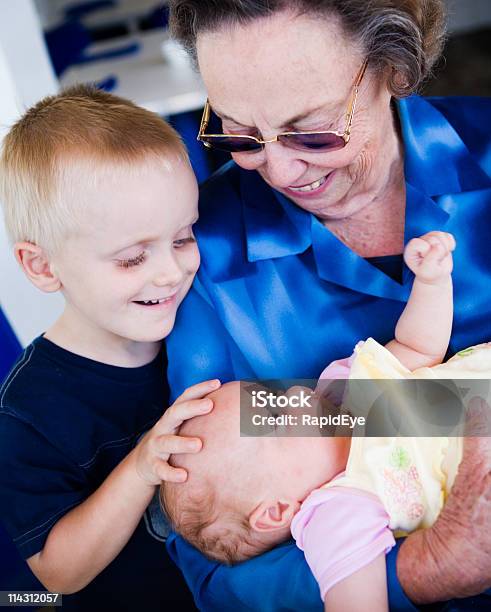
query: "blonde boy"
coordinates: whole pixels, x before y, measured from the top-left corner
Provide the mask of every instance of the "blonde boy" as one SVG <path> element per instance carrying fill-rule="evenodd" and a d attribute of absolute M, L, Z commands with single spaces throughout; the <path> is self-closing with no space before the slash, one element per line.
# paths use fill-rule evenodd
<path fill-rule="evenodd" d="M 200 260 L 191 228 L 197 219 L 197 184 L 178 134 L 159 117 L 123 99 L 81 85 L 39 102 L 17 122 L 5 139 L 0 165 L 0 198 L 17 260 L 29 280 L 44 292 L 62 291 L 66 303 L 63 314 L 44 334 L 27 347 L 0 390 L 0 517 L 30 568 L 49 591 L 78 594 L 64 599 L 64 609 L 91 609 L 95 603 L 105 609 L 132 610 L 191 605 L 182 580 L 168 558 L 162 543 L 151 537 L 151 523 L 144 513 L 161 481 L 184 481 L 187 473 L 166 463 L 170 453 L 199 452 L 200 440 L 175 436 L 178 427 L 185 419 L 210 411 L 213 402 L 202 397 L 220 384 L 212 380 L 188 389 L 164 415 L 168 398 L 165 383 L 166 360 L 161 341 L 172 330 L 178 306 L 189 289 Z"/>

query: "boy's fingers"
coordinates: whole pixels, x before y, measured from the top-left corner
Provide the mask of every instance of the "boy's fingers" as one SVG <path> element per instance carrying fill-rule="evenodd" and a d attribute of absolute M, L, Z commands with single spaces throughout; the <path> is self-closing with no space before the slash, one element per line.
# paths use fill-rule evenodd
<path fill-rule="evenodd" d="M 176 399 L 175 404 L 185 401 L 195 399 L 199 399 L 217 389 L 220 387 L 221 383 L 218 379 L 214 379 L 201 382 L 188 388 Z"/>
<path fill-rule="evenodd" d="M 187 471 L 182 468 L 177 468 L 170 466 L 166 461 L 160 460 L 155 467 L 155 473 L 162 481 L 167 482 L 172 482 L 176 483 L 183 482 L 187 480 Z"/>
<path fill-rule="evenodd" d="M 209 413 L 213 407 L 212 399 L 206 398 L 204 399 L 194 399 L 173 404 L 164 414 L 157 423 L 155 428 L 159 434 L 167 434 L 174 433 L 177 429 L 184 421 L 197 416 Z"/>
<path fill-rule="evenodd" d="M 154 443 L 156 451 L 163 454 L 171 454 L 194 453 L 201 450 L 202 444 L 201 440 L 198 438 L 173 435 L 162 435 L 155 439 Z"/>

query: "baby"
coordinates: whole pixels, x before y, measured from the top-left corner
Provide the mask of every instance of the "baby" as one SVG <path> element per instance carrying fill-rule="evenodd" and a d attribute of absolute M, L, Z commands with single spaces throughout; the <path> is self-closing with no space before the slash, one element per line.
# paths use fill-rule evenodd
<path fill-rule="evenodd" d="M 235 563 L 259 554 L 288 538 L 292 533 L 319 583 L 321 594 L 329 610 L 337 607 L 381 610 L 387 607 L 385 554 L 394 544 L 393 530 L 409 531 L 430 525 L 435 519 L 452 484 L 461 455 L 459 439 L 435 438 L 291 437 L 278 430 L 271 436 L 240 438 L 239 383 L 233 382 L 213 393 L 214 409 L 210 414 L 187 421 L 180 429 L 181 436 L 200 436 L 204 444 L 200 456 L 182 455 L 173 459 L 173 465 L 186 468 L 189 474 L 187 482 L 180 485 L 166 484 L 161 487 L 161 500 L 174 528 L 209 557 L 227 563 Z M 333 363 L 322 373 L 324 378 L 352 377 L 357 378 L 402 378 L 419 377 L 467 377 L 466 369 L 482 368 L 473 377 L 488 378 L 491 372 L 491 357 L 486 349 L 477 349 L 457 356 L 444 365 L 440 365 L 448 346 L 452 320 L 451 252 L 455 246 L 452 236 L 441 232 L 433 232 L 410 242 L 405 251 L 405 261 L 416 276 L 410 298 L 396 328 L 395 339 L 384 348 L 371 339 L 357 347 L 353 358 Z M 433 469 L 435 456 L 441 469 Z M 488 362 L 483 365 L 483 352 Z"/>

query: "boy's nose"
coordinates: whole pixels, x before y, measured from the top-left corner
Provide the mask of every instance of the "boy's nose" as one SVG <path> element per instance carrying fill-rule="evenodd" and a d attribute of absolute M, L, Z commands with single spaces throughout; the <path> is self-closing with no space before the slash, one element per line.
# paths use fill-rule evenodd
<path fill-rule="evenodd" d="M 167 258 L 162 267 L 158 272 L 153 281 L 155 285 L 160 287 L 167 286 L 175 286 L 179 285 L 183 277 L 183 272 L 177 261 L 172 257 Z"/>

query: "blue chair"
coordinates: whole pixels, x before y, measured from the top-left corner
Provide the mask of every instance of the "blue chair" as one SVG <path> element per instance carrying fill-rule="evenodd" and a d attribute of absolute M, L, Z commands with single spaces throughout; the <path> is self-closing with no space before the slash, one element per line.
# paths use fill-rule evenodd
<path fill-rule="evenodd" d="M 155 8 L 138 20 L 138 28 L 143 31 L 158 29 L 163 31 L 163 30 L 167 29 L 169 22 L 169 8 L 160 2 Z"/>
<path fill-rule="evenodd" d="M 76 20 L 69 20 L 49 30 L 45 34 L 46 44 L 49 52 L 54 70 L 58 77 L 70 66 L 80 64 L 85 64 L 100 60 L 104 60 L 122 57 L 134 54 L 140 50 L 140 43 L 134 42 L 103 52 L 87 54 L 86 50 L 91 45 L 93 41 L 89 31 L 83 24 Z"/>
<path fill-rule="evenodd" d="M 67 20 L 78 20 L 91 13 L 98 10 L 116 7 L 118 3 L 114 0 L 90 0 L 86 2 L 76 3 L 65 8 L 64 13 Z"/>
<path fill-rule="evenodd" d="M 7 375 L 15 361 L 22 351 L 22 348 L 17 338 L 0 307 L 0 385 Z"/>

